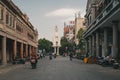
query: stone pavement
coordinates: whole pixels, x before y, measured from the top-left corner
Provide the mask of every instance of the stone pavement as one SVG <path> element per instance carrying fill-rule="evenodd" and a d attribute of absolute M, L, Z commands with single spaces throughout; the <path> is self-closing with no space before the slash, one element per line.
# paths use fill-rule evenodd
<path fill-rule="evenodd" d="M 14 65 L 11 63 L 9 63 L 5 65 L 0 65 L 0 74 L 9 72 L 11 70 L 22 67 L 24 64 L 14 64 Z M 27 64 L 28 64 L 28 62 L 24 63 Z"/>
<path fill-rule="evenodd" d="M 120 80 L 120 75 L 119 77 L 120 71 L 120 70 L 113 69 L 112 67 L 103 67 L 99 65 L 93 64 L 84 64 L 83 61 L 75 59 L 74 58 L 71 62 L 69 59 L 69 57 L 58 57 L 55 59 L 49 60 L 49 57 L 47 57 L 43 59 L 38 61 L 37 68 L 38 69 L 31 69 L 30 63 L 29 62 L 23 65 L 24 64 L 12 65 L 7 67 L 3 69 L 3 71 L 0 75 L 0 80 L 9 80 L 7 79 L 14 80 Z"/>

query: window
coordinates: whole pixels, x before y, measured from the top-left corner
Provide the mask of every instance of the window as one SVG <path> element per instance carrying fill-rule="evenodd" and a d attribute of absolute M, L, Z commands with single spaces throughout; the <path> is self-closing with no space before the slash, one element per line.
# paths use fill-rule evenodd
<path fill-rule="evenodd" d="M 3 20 L 3 10 L 1 6 L 0 9 L 0 20 Z"/>
<path fill-rule="evenodd" d="M 15 26 L 14 27 L 15 22 L 14 24 L 15 19 L 13 15 L 12 21 L 12 25 L 13 29 Z"/>
<path fill-rule="evenodd" d="M 12 26 L 12 22 L 13 22 L 12 16 L 10 16 L 10 26 Z"/>
<path fill-rule="evenodd" d="M 6 13 L 6 24 L 9 24 L 9 15 L 10 14 Z"/>
<path fill-rule="evenodd" d="M 28 39 L 32 39 L 33 40 L 34 39 L 33 34 L 32 36 L 29 32 L 28 34 Z"/>
<path fill-rule="evenodd" d="M 17 31 L 22 33 L 23 31 L 23 30 L 18 23 L 16 26 L 16 29 Z"/>
<path fill-rule="evenodd" d="M 14 28 L 14 18 L 11 14 L 10 16 L 10 22 L 9 20 L 10 24 L 10 27 Z"/>

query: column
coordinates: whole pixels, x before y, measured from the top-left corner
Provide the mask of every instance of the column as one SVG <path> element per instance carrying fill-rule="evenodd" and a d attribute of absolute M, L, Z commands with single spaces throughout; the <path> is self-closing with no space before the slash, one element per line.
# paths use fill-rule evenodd
<path fill-rule="evenodd" d="M 86 39 L 85 44 L 85 48 L 87 54 L 88 52 L 88 40 Z"/>
<path fill-rule="evenodd" d="M 7 64 L 7 60 L 6 51 L 6 39 L 5 35 L 2 39 L 2 49 L 3 59 L 3 63 L 2 61 L 3 65 Z"/>
<path fill-rule="evenodd" d="M 32 55 L 31 50 L 31 46 L 29 46 L 29 55 L 31 59 L 31 53 Z"/>
<path fill-rule="evenodd" d="M 25 54 L 27 58 L 28 56 L 28 45 L 26 43 L 26 54 Z"/>
<path fill-rule="evenodd" d="M 104 32 L 104 45 L 103 43 L 104 49 L 104 54 L 105 58 L 107 55 L 107 29 L 105 27 Z"/>
<path fill-rule="evenodd" d="M 101 36 L 101 40 L 102 44 L 101 42 L 102 46 L 102 57 L 105 57 L 104 46 L 104 36 L 103 35 Z M 104 33 L 100 33 L 102 34 L 103 34 Z"/>
<path fill-rule="evenodd" d="M 14 43 L 14 47 L 13 45 L 14 49 L 13 47 L 14 51 L 14 60 L 16 58 L 17 48 L 17 44 L 16 46 L 17 43 L 15 39 Z"/>
<path fill-rule="evenodd" d="M 56 47 L 54 47 L 54 54 L 56 54 Z"/>
<path fill-rule="evenodd" d="M 92 35 L 92 56 L 95 56 L 95 50 L 94 45 L 95 41 L 94 43 L 95 39 L 94 41 L 94 35 Z"/>
<path fill-rule="evenodd" d="M 57 47 L 57 55 L 59 55 L 59 47 Z"/>
<path fill-rule="evenodd" d="M 98 58 L 99 54 L 99 33 L 97 31 L 96 36 L 96 55 Z"/>
<path fill-rule="evenodd" d="M 117 57 L 118 51 L 118 42 L 117 44 L 118 38 L 118 22 L 113 22 L 113 42 L 112 53 L 112 57 L 115 58 Z"/>
<path fill-rule="evenodd" d="M 86 49 L 86 57 L 89 57 L 89 39 L 86 39 L 86 45 L 85 43 Z"/>
<path fill-rule="evenodd" d="M 91 46 L 93 45 L 91 44 L 92 40 L 90 36 L 89 38 L 89 56 L 92 56 L 92 50 L 91 52 L 92 48 Z"/>
<path fill-rule="evenodd" d="M 21 43 L 20 51 L 21 59 L 23 59 L 23 43 Z"/>

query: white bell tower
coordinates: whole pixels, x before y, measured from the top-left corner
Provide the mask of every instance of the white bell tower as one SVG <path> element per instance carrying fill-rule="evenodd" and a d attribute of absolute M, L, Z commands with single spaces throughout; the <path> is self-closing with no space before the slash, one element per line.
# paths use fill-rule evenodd
<path fill-rule="evenodd" d="M 58 27 L 56 25 L 54 35 L 53 45 L 54 49 L 54 54 L 59 55 L 59 51 L 60 43 L 60 39 L 58 31 Z"/>

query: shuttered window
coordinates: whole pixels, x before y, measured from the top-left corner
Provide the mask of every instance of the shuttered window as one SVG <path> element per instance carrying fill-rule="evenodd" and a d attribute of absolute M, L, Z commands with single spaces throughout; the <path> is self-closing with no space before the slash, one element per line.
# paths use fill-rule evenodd
<path fill-rule="evenodd" d="M 0 20 L 3 20 L 3 10 L 1 6 L 0 9 Z"/>

